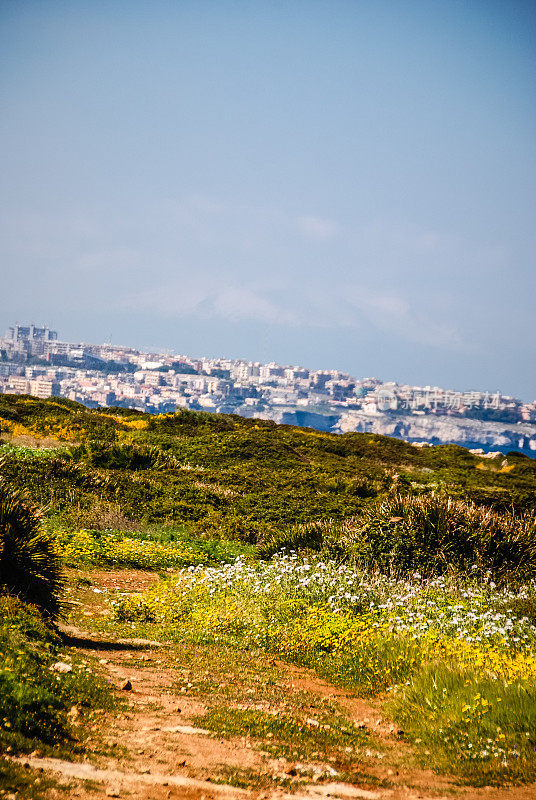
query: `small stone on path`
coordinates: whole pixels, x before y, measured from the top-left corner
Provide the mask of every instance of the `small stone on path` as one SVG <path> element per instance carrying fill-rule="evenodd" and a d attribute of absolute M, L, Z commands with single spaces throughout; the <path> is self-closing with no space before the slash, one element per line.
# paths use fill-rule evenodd
<path fill-rule="evenodd" d="M 132 691 L 132 684 L 130 680 L 128 678 L 121 686 L 121 690 L 128 691 Z"/>
<path fill-rule="evenodd" d="M 68 673 L 72 671 L 72 666 L 64 662 L 57 662 L 49 668 L 50 671 L 58 673 Z"/>

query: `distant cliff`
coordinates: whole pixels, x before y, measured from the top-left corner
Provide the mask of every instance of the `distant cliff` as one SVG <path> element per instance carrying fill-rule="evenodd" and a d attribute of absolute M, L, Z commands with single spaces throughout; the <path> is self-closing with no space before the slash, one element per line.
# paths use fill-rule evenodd
<path fill-rule="evenodd" d="M 247 417 L 257 417 L 281 423 L 315 428 L 320 431 L 340 433 L 365 432 L 395 437 L 410 442 L 428 442 L 432 444 L 454 443 L 469 448 L 481 448 L 485 451 L 518 451 L 526 455 L 536 458 L 536 423 L 511 423 L 429 415 L 420 415 L 391 412 L 368 414 L 361 411 L 346 411 L 338 414 L 334 407 L 322 412 L 289 406 L 284 406 L 260 412 L 247 407 L 241 407 L 237 413 Z"/>

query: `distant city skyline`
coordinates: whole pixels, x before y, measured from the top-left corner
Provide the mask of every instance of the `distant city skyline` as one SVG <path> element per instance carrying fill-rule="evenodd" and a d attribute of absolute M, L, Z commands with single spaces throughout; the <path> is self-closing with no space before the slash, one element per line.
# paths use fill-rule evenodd
<path fill-rule="evenodd" d="M 0 331 L 17 320 L 48 323 L 66 340 L 104 341 L 195 354 L 332 369 L 417 385 L 442 385 L 461 390 L 501 391 L 530 402 L 536 398 L 536 229 L 534 225 L 536 104 L 536 6 L 533 2 L 488 0 L 442 3 L 431 0 L 292 0 L 288 2 L 121 0 L 111 3 L 22 0 L 0 5 L 2 124 L 0 131 Z"/>
<path fill-rule="evenodd" d="M 373 373 L 366 374 L 353 373 L 332 365 L 314 366 L 300 362 L 289 362 L 272 359 L 263 360 L 246 358 L 242 356 L 214 355 L 203 353 L 191 353 L 170 347 L 138 346 L 128 342 L 92 341 L 79 337 L 70 342 L 51 326 L 28 321 L 22 322 L 17 320 L 5 330 L 4 335 L 0 335 L 0 351 L 3 342 L 34 339 L 38 344 L 50 342 L 51 351 L 59 348 L 59 352 L 64 352 L 63 345 L 75 346 L 82 345 L 92 348 L 100 348 L 114 350 L 134 350 L 145 355 L 150 355 L 167 360 L 176 357 L 200 362 L 209 361 L 215 362 L 224 361 L 242 362 L 262 366 L 274 365 L 289 368 L 304 369 L 308 372 L 339 372 L 359 381 L 372 380 L 382 384 L 393 384 L 414 386 L 418 390 L 424 389 L 431 390 L 440 388 L 449 395 L 480 394 L 484 397 L 488 396 L 491 405 L 492 398 L 501 396 L 514 397 L 523 402 L 536 403 L 536 398 L 521 398 L 504 389 L 475 387 L 453 387 L 440 383 L 423 382 L 419 384 Z"/>
<path fill-rule="evenodd" d="M 367 432 L 402 438 L 420 447 L 436 443 L 456 443 L 492 457 L 515 450 L 531 457 L 536 456 L 536 400 L 528 402 L 498 392 L 476 391 L 458 392 L 442 386 L 419 386 L 382 381 L 372 376 L 356 376 L 337 369 L 315 370 L 302 365 L 220 358 L 206 358 L 155 351 L 143 352 L 136 348 L 99 343 L 61 341 L 56 330 L 31 324 L 14 324 L 0 340 L 0 394 L 28 394 L 42 399 L 63 397 L 91 408 L 118 407 L 156 414 L 187 410 L 230 414 L 313 428 L 332 433 Z"/>

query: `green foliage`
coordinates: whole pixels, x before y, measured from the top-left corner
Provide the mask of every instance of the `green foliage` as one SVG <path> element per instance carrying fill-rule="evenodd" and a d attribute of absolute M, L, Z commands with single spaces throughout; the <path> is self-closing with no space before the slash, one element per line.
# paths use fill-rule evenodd
<path fill-rule="evenodd" d="M 51 790 L 57 791 L 57 781 L 36 770 L 31 770 L 24 767 L 20 764 L 5 758 L 0 758 L 0 796 L 15 797 L 19 800 L 41 800 L 45 797 L 53 797 Z"/>
<path fill-rule="evenodd" d="M 0 397 L 0 423 L 13 438 L 19 428 L 35 438 L 54 438 L 70 444 L 70 448 L 28 453 L 29 448 L 5 448 L 0 473 L 14 486 L 28 490 L 38 504 L 48 507 L 69 529 L 135 529 L 150 524 L 185 526 L 199 538 L 233 539 L 259 545 L 266 555 L 280 548 L 323 549 L 342 559 L 356 551 L 363 560 L 370 560 L 366 542 L 384 541 L 379 560 L 387 569 L 394 539 L 403 539 L 405 522 L 395 537 L 394 526 L 383 518 L 374 524 L 367 515 L 370 506 L 393 495 L 425 496 L 442 493 L 471 507 L 471 503 L 506 515 L 515 509 L 519 520 L 524 512 L 535 512 L 536 460 L 524 458 L 482 459 L 455 445 L 419 449 L 396 439 L 367 434 L 335 435 L 253 419 L 183 410 L 173 414 L 149 415 L 126 409 L 96 409 L 91 411 L 71 401 L 55 398 L 50 400 L 4 395 Z M 511 534 L 494 561 L 490 550 L 500 534 L 490 540 L 486 558 L 499 568 L 502 558 L 512 566 L 523 547 Z M 422 562 L 435 545 L 428 525 L 424 545 L 414 541 L 411 552 Z M 459 564 L 472 553 L 463 546 L 455 554 Z M 400 542 L 394 549 L 404 561 L 406 551 Z M 363 519 L 369 524 L 366 532 L 357 537 Z M 441 553 L 434 560 L 434 569 L 441 563 Z M 444 551 L 442 535 L 436 540 Z"/>
<path fill-rule="evenodd" d="M 177 412 L 172 414 L 156 415 L 150 417 L 148 421 L 148 430 L 161 433 L 176 434 L 192 434 L 197 433 L 200 429 L 204 429 L 214 431 L 227 431 L 232 430 L 236 427 L 232 417 L 228 415 L 216 415 L 205 412 L 196 412 L 182 409 Z"/>
<path fill-rule="evenodd" d="M 170 637 L 263 649 L 312 668 L 331 680 L 366 694 L 390 690 L 394 712 L 415 742 L 432 751 L 447 770 L 459 759 L 461 773 L 472 781 L 523 780 L 534 774 L 534 628 L 536 609 L 533 589 L 497 591 L 492 580 L 518 584 L 532 577 L 536 564 L 536 460 L 510 455 L 501 459 L 482 459 L 455 445 L 418 449 L 399 440 L 366 434 L 333 435 L 234 416 L 189 412 L 151 416 L 124 409 L 88 409 L 66 400 L 0 396 L 0 431 L 13 444 L 3 447 L 0 465 L 0 578 L 5 588 L 37 603 L 51 616 L 58 613 L 60 581 L 56 545 L 70 565 L 186 569 L 139 596 L 119 596 L 114 605 L 116 620 L 136 626 L 165 625 Z M 93 707 L 106 700 L 86 667 L 71 660 L 39 617 L 11 597 L 0 599 L 0 639 L 5 665 L 0 671 L 0 741 L 26 750 L 39 741 L 50 747 L 75 734 L 67 714 L 70 704 Z M 243 710 L 233 716 L 216 707 L 203 722 L 218 732 L 232 735 L 245 724 L 252 736 L 282 752 L 291 739 L 320 750 L 328 729 Z M 255 565 L 253 544 L 267 557 L 281 548 L 320 553 L 320 560 L 306 564 L 292 554 Z M 37 511 L 27 502 L 25 492 L 49 509 L 49 534 L 43 533 Z M 54 451 L 15 447 L 13 442 L 50 443 L 51 438 L 67 445 Z M 51 669 L 60 658 L 73 669 L 63 673 Z M 472 579 L 447 576 L 470 569 Z"/>
<path fill-rule="evenodd" d="M 395 491 L 362 506 L 359 515 L 343 520 L 321 520 L 288 528 L 265 536 L 259 543 L 259 553 L 265 558 L 284 548 L 301 552 L 320 552 L 330 558 L 356 561 L 364 566 L 386 572 L 400 573 L 418 571 L 425 575 L 441 574 L 450 571 L 492 572 L 496 580 L 523 581 L 529 579 L 536 568 L 536 516 L 528 512 L 517 514 L 512 511 L 496 511 L 491 508 L 433 493 L 419 496 L 404 495 Z"/>
<path fill-rule="evenodd" d="M 506 578 L 520 581 L 529 579 L 536 568 L 536 517 L 532 514 L 501 513 L 466 502 L 453 500 L 447 496 L 435 494 L 418 497 L 393 494 L 365 507 L 357 520 L 343 523 L 339 546 L 359 561 L 383 570 L 406 571 L 417 570 L 424 574 L 436 574 L 451 570 L 478 569 L 481 573 L 489 569 L 496 579 Z"/>
<path fill-rule="evenodd" d="M 15 461 L 42 459 L 56 460 L 59 456 L 67 454 L 67 450 L 56 448 L 40 448 L 21 446 L 16 446 L 5 444 L 0 446 L 0 466 L 2 462 L 2 456 L 8 456 Z"/>
<path fill-rule="evenodd" d="M 0 479 L 0 586 L 3 591 L 21 598 L 39 607 L 44 614 L 53 618 L 59 614 L 62 581 L 60 561 L 52 539 L 42 527 L 40 513 L 21 492 L 10 489 L 4 481 Z"/>
<path fill-rule="evenodd" d="M 101 363 L 98 367 L 99 371 L 108 374 L 114 375 L 118 373 L 133 373 L 137 370 L 137 366 L 129 362 L 124 363 L 120 363 L 112 360 Z"/>
<path fill-rule="evenodd" d="M 47 627 L 36 610 L 11 597 L 0 597 L 0 747 L 10 746 L 16 750 L 28 751 L 38 746 L 51 747 L 69 740 L 74 741 L 73 721 L 68 713 L 74 705 L 79 710 L 111 706 L 112 698 L 108 686 L 86 669 L 86 664 L 63 648 L 59 636 Z"/>
<path fill-rule="evenodd" d="M 82 444 L 69 450 L 69 456 L 75 462 L 81 462 L 87 465 L 105 469 L 110 469 L 134 471 L 152 469 L 168 469 L 181 465 L 171 455 L 154 445 L 124 443 L 120 444 L 116 443 L 110 444 L 97 440 L 88 440 Z"/>

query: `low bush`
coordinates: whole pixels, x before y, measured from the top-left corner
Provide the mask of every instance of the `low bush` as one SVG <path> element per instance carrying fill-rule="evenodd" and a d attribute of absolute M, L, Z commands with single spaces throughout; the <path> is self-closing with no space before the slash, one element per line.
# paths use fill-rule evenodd
<path fill-rule="evenodd" d="M 496 580 L 506 579 L 524 581 L 532 576 L 536 567 L 536 517 L 532 514 L 503 513 L 438 494 L 418 496 L 406 496 L 394 494 L 365 507 L 355 522 L 346 522 L 341 525 L 342 540 L 341 545 L 345 551 L 359 561 L 383 570 L 400 571 L 418 571 L 424 574 L 440 574 L 452 570 L 478 569 L 482 573 L 489 570 Z"/>
<path fill-rule="evenodd" d="M 80 462 L 103 469 L 116 469 L 134 471 L 152 469 L 167 469 L 180 467 L 179 461 L 158 447 L 150 445 L 123 443 L 109 443 L 96 440 L 90 440 L 69 450 L 70 458 L 76 462 Z"/>

